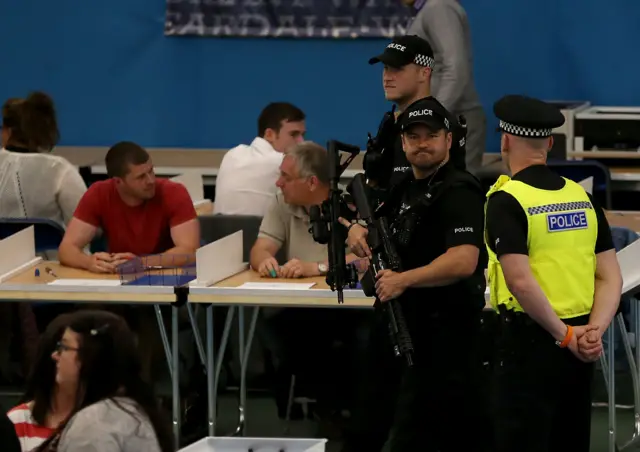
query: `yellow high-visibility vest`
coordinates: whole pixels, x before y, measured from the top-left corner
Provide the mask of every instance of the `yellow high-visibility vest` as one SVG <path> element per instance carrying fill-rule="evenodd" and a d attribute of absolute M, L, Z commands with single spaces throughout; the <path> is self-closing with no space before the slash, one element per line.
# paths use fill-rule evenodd
<path fill-rule="evenodd" d="M 564 187 L 560 190 L 542 190 L 502 175 L 487 193 L 487 200 L 498 191 L 507 192 L 517 200 L 526 214 L 528 225 L 528 234 L 527 239 L 530 265 L 535 278 L 541 287 L 559 318 L 563 319 L 576 317 L 590 313 L 593 305 L 596 261 L 595 249 L 598 227 L 596 212 L 586 192 L 579 184 L 567 179 Z M 515 297 L 509 292 L 499 260 L 487 243 L 487 234 L 485 229 L 485 241 L 489 256 L 488 271 L 491 304 L 496 309 L 501 305 L 505 305 L 507 309 L 522 312 L 522 308 Z"/>

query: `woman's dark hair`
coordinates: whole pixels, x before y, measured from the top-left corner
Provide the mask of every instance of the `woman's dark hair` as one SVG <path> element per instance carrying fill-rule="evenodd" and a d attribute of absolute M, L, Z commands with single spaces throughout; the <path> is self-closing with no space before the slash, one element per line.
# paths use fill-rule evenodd
<path fill-rule="evenodd" d="M 80 335 L 78 357 L 81 364 L 76 405 L 69 417 L 50 438 L 36 450 L 40 451 L 49 450 L 51 443 L 58 440 L 68 421 L 80 410 L 102 400 L 118 397 L 126 397 L 132 399 L 147 417 L 152 425 L 162 452 L 174 452 L 174 440 L 170 424 L 159 404 L 151 385 L 144 381 L 141 376 L 141 361 L 134 335 L 122 317 L 105 311 L 91 310 L 81 310 L 67 315 L 66 327 Z M 129 411 L 114 401 L 123 411 L 132 415 Z"/>
<path fill-rule="evenodd" d="M 57 344 L 60 340 L 68 323 L 68 314 L 62 314 L 54 319 L 47 327 L 39 342 L 36 357 L 28 379 L 25 393 L 22 399 L 23 404 L 33 400 L 32 415 L 34 420 L 40 425 L 45 425 L 47 414 L 51 412 L 55 386 L 56 368 L 56 364 L 52 357 L 53 352 L 56 350 Z"/>
<path fill-rule="evenodd" d="M 25 146 L 32 152 L 49 151 L 58 143 L 60 137 L 55 109 L 53 101 L 47 94 L 40 92 L 33 92 L 25 99 L 8 99 L 2 107 L 2 127 L 10 129 L 11 133 L 8 144 L 16 146 Z"/>

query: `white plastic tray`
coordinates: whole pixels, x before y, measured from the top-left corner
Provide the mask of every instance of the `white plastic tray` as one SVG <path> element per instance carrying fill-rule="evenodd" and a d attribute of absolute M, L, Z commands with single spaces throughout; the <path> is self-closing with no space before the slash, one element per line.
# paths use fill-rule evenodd
<path fill-rule="evenodd" d="M 307 439 L 285 438 L 245 438 L 207 437 L 180 450 L 179 452 L 325 452 L 327 439 Z"/>

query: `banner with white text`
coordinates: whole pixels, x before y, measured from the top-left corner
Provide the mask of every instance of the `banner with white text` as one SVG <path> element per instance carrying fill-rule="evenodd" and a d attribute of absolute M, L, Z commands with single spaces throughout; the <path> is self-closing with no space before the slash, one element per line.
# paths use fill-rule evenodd
<path fill-rule="evenodd" d="M 167 0 L 167 9 L 164 34 L 173 36 L 250 37 L 350 39 L 354 38 L 392 38 L 406 33 L 414 14 L 413 9 L 404 6 L 400 0 Z"/>

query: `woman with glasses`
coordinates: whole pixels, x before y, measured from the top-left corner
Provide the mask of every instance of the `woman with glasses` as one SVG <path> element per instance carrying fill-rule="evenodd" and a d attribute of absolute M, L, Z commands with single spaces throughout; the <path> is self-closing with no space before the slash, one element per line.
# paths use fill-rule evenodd
<path fill-rule="evenodd" d="M 141 378 L 141 363 L 134 336 L 124 320 L 117 315 L 103 311 L 81 310 L 66 316 L 65 329 L 57 349 L 52 356 L 56 366 L 55 380 L 57 385 L 73 386 L 76 396 L 75 406 L 67 418 L 46 441 L 37 448 L 37 452 L 69 452 L 73 451 L 112 452 L 174 452 L 171 426 L 162 411 L 150 385 Z"/>
<path fill-rule="evenodd" d="M 19 439 L 22 452 L 30 452 L 40 445 L 55 432 L 58 427 L 69 417 L 76 402 L 76 386 L 65 382 L 60 383 L 56 382 L 56 363 L 52 358 L 52 354 L 57 350 L 61 350 L 63 344 L 59 342 L 66 327 L 67 315 L 61 315 L 52 321 L 48 326 L 39 342 L 35 361 L 28 380 L 25 394 L 22 398 L 23 402 L 9 411 L 8 416 L 14 426 Z"/>

